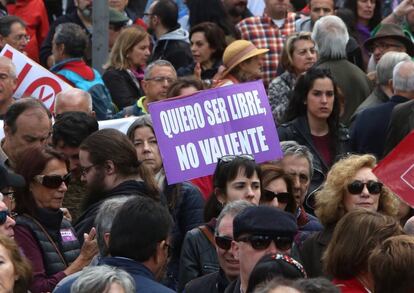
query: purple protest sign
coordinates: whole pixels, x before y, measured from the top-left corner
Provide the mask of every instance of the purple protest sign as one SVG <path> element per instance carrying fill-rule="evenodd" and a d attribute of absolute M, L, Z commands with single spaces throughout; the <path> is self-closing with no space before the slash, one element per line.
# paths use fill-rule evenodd
<path fill-rule="evenodd" d="M 278 136 L 264 87 L 261 81 L 252 82 L 202 91 L 191 96 L 175 99 L 166 100 L 149 104 L 150 111 L 167 178 L 170 184 L 213 174 L 218 159 L 225 155 L 252 154 L 258 163 L 276 159 L 282 157 Z"/>

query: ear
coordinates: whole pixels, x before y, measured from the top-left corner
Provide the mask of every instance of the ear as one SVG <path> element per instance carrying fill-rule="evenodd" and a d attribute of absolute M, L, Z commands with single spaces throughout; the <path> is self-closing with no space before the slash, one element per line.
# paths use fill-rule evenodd
<path fill-rule="evenodd" d="M 107 231 L 105 234 L 104 232 L 104 236 L 103 239 L 105 243 L 106 246 L 109 247 L 110 235 L 109 231 L 108 233 Z"/>
<path fill-rule="evenodd" d="M 389 81 L 388 79 L 388 85 L 390 88 L 392 93 L 394 93 L 393 82 L 391 78 Z"/>
<path fill-rule="evenodd" d="M 3 127 L 5 137 L 13 135 L 12 134 L 12 133 L 11 129 L 8 125 L 4 124 Z"/>
<path fill-rule="evenodd" d="M 239 243 L 233 240 L 232 239 L 231 247 L 231 251 L 233 255 L 236 260 L 239 260 L 239 255 L 240 251 L 239 247 Z"/>
<path fill-rule="evenodd" d="M 144 80 L 143 81 L 142 79 L 141 84 L 145 95 L 147 92 L 149 84 L 148 81 Z"/>
<path fill-rule="evenodd" d="M 105 171 L 108 175 L 112 175 L 115 174 L 116 170 L 115 166 L 114 165 L 113 161 L 109 160 L 107 160 L 104 165 Z"/>
<path fill-rule="evenodd" d="M 4 37 L 0 35 L 0 47 L 2 48 L 8 43 L 6 42 Z"/>
<path fill-rule="evenodd" d="M 214 192 L 218 201 L 223 205 L 226 203 L 226 197 L 225 195 L 220 188 L 216 187 L 214 190 Z"/>
<path fill-rule="evenodd" d="M 154 262 L 157 266 L 159 264 L 165 260 L 165 257 L 163 257 L 165 253 L 164 251 L 165 249 L 165 240 L 164 240 L 159 243 L 157 243 L 156 252 L 153 257 L 154 261 Z"/>

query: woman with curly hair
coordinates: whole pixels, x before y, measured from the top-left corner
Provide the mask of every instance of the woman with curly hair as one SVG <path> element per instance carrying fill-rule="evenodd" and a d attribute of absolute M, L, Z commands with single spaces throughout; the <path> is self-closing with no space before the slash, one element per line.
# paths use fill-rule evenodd
<path fill-rule="evenodd" d="M 332 237 L 335 226 L 344 215 L 349 212 L 358 209 L 364 209 L 380 213 L 391 216 L 395 216 L 398 211 L 398 200 L 388 188 L 381 183 L 372 171 L 377 162 L 375 156 L 366 154 L 367 155 L 352 155 L 342 159 L 333 165 L 327 176 L 326 182 L 321 190 L 316 195 L 316 204 L 315 213 L 324 227 L 323 231 L 314 234 L 305 241 L 300 252 L 301 259 L 306 271 L 310 277 L 314 277 L 323 276 L 321 258 Z"/>

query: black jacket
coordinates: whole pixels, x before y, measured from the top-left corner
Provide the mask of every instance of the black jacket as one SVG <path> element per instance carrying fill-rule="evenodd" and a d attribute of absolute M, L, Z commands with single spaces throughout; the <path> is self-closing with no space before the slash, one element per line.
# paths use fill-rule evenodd
<path fill-rule="evenodd" d="M 144 94 L 141 88 L 138 80 L 134 77 L 126 70 L 119 70 L 111 68 L 107 69 L 102 77 L 104 82 L 108 89 L 112 98 L 113 103 L 118 107 L 118 110 L 122 110 L 124 107 L 132 105 Z"/>
<path fill-rule="evenodd" d="M 314 145 L 306 116 L 301 116 L 291 121 L 283 124 L 277 129 L 280 141 L 294 140 L 301 145 L 304 145 L 309 148 L 313 156 L 313 168 L 314 172 L 309 189 L 309 194 L 313 193 L 317 189 L 318 189 L 324 180 L 330 166 L 326 165 L 319 152 Z M 340 156 L 349 152 L 350 137 L 348 130 L 345 126 L 341 125 L 338 131 L 338 140 L 336 143 L 336 152 L 334 155 L 334 161 L 340 157 Z"/>
<path fill-rule="evenodd" d="M 224 293 L 225 290 L 229 283 L 229 282 L 225 275 L 223 270 L 221 268 L 219 271 L 212 273 L 206 275 L 195 279 L 191 281 L 186 285 L 184 293 Z"/>
<path fill-rule="evenodd" d="M 106 193 L 102 195 L 94 195 L 94 198 L 100 198 L 95 202 L 90 204 L 78 219 L 74 225 L 79 241 L 83 243 L 83 233 L 89 233 L 90 229 L 95 226 L 94 225 L 95 218 L 98 212 L 101 205 L 106 199 L 117 196 L 131 195 L 135 195 L 139 193 L 147 194 L 147 190 L 146 185 L 143 181 L 132 180 L 128 180 L 123 182 L 111 190 Z"/>
<path fill-rule="evenodd" d="M 193 62 L 193 59 L 188 38 L 188 32 L 178 27 L 173 30 L 165 34 L 159 38 L 156 43 L 151 57 L 148 63 L 161 59 L 166 60 L 172 63 L 172 64 L 177 71 L 181 67 L 185 67 Z"/>

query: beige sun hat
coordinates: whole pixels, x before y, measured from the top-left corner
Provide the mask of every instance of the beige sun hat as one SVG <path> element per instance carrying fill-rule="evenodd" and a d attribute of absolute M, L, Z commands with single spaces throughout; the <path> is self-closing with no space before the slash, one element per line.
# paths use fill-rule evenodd
<path fill-rule="evenodd" d="M 263 54 L 269 51 L 269 49 L 258 49 L 252 42 L 245 40 L 236 40 L 227 46 L 223 54 L 223 65 L 225 66 L 225 70 L 223 72 L 223 76 L 227 75 L 234 67 L 246 60 L 255 56 Z"/>

